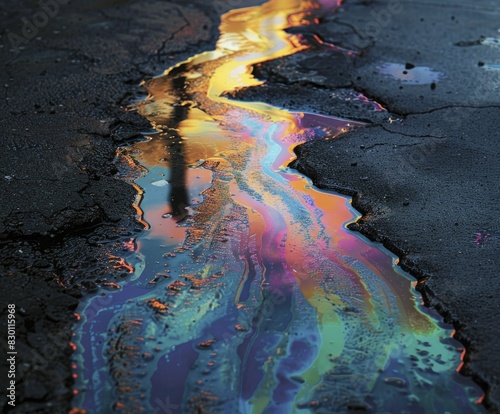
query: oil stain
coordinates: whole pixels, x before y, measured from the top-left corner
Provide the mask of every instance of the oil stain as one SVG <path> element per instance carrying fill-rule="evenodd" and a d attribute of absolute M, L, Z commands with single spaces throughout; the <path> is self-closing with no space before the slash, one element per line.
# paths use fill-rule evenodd
<path fill-rule="evenodd" d="M 148 225 L 128 258 L 136 270 L 132 279 L 115 292 L 94 300 L 83 309 L 79 335 L 79 404 L 90 412 L 229 412 L 233 413 L 346 412 L 453 412 L 470 413 L 483 412 L 482 406 L 473 402 L 481 396 L 479 388 L 456 372 L 462 350 L 451 337 L 452 331 L 430 310 L 423 308 L 413 280 L 397 267 L 397 259 L 381 247 L 346 229 L 346 224 L 359 218 L 348 198 L 314 188 L 308 179 L 288 168 L 296 145 L 312 139 L 333 139 L 347 130 L 364 126 L 354 121 L 301 112 L 290 112 L 257 102 L 236 102 L 225 97 L 224 92 L 263 84 L 251 75 L 251 65 L 307 50 L 307 40 L 284 29 L 316 23 L 316 17 L 339 6 L 335 1 L 272 0 L 262 6 L 231 11 L 223 16 L 216 51 L 199 54 L 145 83 L 149 98 L 138 105 L 138 111 L 150 121 L 157 133 L 125 150 L 128 163 L 140 163 L 143 174 L 131 174 L 130 180 L 141 189 L 139 216 Z"/>

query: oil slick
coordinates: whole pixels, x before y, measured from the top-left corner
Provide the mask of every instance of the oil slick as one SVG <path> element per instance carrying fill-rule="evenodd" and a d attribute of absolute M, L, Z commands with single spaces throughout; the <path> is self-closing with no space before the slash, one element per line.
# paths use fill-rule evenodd
<path fill-rule="evenodd" d="M 82 310 L 78 339 L 79 353 L 76 363 L 80 367 L 78 404 L 90 412 L 176 412 L 235 413 L 344 412 L 358 408 L 373 412 L 456 412 L 467 413 L 484 412 L 474 401 L 482 394 L 476 386 L 455 372 L 461 358 L 450 329 L 421 305 L 410 278 L 395 265 L 396 258 L 379 246 L 347 230 L 345 224 L 358 218 L 346 197 L 318 190 L 305 177 L 287 168 L 296 145 L 311 139 L 331 139 L 361 123 L 314 114 L 289 112 L 258 102 L 236 102 L 221 96 L 225 91 L 262 84 L 251 75 L 251 65 L 306 50 L 306 41 L 283 30 L 289 27 L 314 23 L 319 15 L 338 5 L 331 1 L 272 0 L 262 6 L 232 11 L 223 16 L 217 50 L 197 55 L 145 84 L 150 96 L 137 108 L 150 121 L 157 133 L 125 150 L 141 167 L 142 174 L 130 174 L 129 179 L 141 188 L 140 218 L 148 225 L 127 258 L 136 271 L 131 281 L 115 291 L 93 300 Z"/>

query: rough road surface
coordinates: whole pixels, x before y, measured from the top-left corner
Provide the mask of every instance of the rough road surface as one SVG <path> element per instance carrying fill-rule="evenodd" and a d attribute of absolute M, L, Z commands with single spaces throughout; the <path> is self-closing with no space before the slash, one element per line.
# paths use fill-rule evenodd
<path fill-rule="evenodd" d="M 132 187 L 115 177 L 117 169 L 113 162 L 117 146 L 139 137 L 141 132 L 150 130 L 149 123 L 136 114 L 123 109 L 142 92 L 139 83 L 144 79 L 158 74 L 173 64 L 203 50 L 212 50 L 217 39 L 220 14 L 244 2 L 160 1 L 139 2 L 122 0 L 88 1 L 47 0 L 42 2 L 5 0 L 0 4 L 0 105 L 1 121 L 0 182 L 0 275 L 1 341 L 3 353 L 7 346 L 7 303 L 16 305 L 16 412 L 61 413 L 70 411 L 72 397 L 71 342 L 74 313 L 80 296 L 94 293 L 104 282 L 129 276 L 127 270 L 120 265 L 119 257 L 123 242 L 128 241 L 139 229 L 132 206 L 136 192 Z M 6 358 L 1 359 L 0 389 L 5 390 L 8 384 Z M 3 412 L 12 409 L 3 391 L 0 395 L 0 406 Z"/>
<path fill-rule="evenodd" d="M 499 38 L 499 7 L 495 1 L 458 1 L 393 2 L 348 0 L 337 14 L 325 17 L 312 34 L 307 27 L 302 32 L 314 42 L 314 33 L 325 41 L 361 54 L 348 58 L 319 43 L 313 50 L 255 68 L 256 74 L 267 80 L 267 87 L 241 92 L 239 98 L 266 100 L 290 109 L 312 110 L 367 121 L 372 125 L 332 140 L 308 143 L 297 150 L 299 158 L 294 166 L 312 177 L 319 186 L 355 194 L 355 205 L 366 215 L 358 225 L 361 231 L 383 242 L 403 257 L 403 265 L 425 281 L 426 300 L 439 307 L 457 325 L 459 337 L 469 348 L 464 370 L 490 389 L 487 400 L 492 412 L 500 401 L 499 381 L 500 353 L 496 320 L 500 315 L 497 279 L 500 226 L 494 211 L 499 198 L 499 156 L 500 72 L 487 66 L 500 63 L 500 49 L 492 39 Z M 214 49 L 220 12 L 253 3 L 241 0 L 206 2 L 200 0 L 139 2 L 122 0 L 86 1 L 47 0 L 53 8 L 44 10 L 38 1 L 3 1 L 0 7 L 0 83 L 1 93 L 0 212 L 1 344 L 5 348 L 7 303 L 16 303 L 17 369 L 16 412 L 67 412 L 71 407 L 71 330 L 80 296 L 95 293 L 104 282 L 127 276 L 127 270 L 109 258 L 119 256 L 123 244 L 139 230 L 131 205 L 136 191 L 115 176 L 117 168 L 113 163 L 117 146 L 137 138 L 150 127 L 140 116 L 122 109 L 140 94 L 139 82 L 198 52 Z M 381 103 L 392 113 L 393 123 L 344 99 L 358 90 Z M 427 84 L 408 84 L 415 68 Z M 0 408 L 9 409 L 4 393 L 0 394 Z M 0 387 L 7 388 L 7 376 L 0 376 Z M 381 68 L 385 62 L 397 65 Z"/>
<path fill-rule="evenodd" d="M 371 238 L 382 242 L 402 258 L 402 266 L 418 278 L 426 301 L 437 308 L 457 329 L 457 336 L 468 348 L 462 372 L 473 377 L 487 389 L 486 404 L 492 412 L 497 412 L 500 401 L 500 352 L 497 323 L 500 316 L 499 283 L 500 224 L 497 213 L 500 196 L 500 70 L 491 67 L 500 64 L 500 7 L 497 2 L 484 0 L 475 2 L 429 0 L 425 2 L 401 1 L 351 1 L 345 2 L 337 14 L 326 16 L 316 28 L 304 27 L 301 32 L 312 39 L 316 33 L 324 43 L 304 53 L 264 64 L 254 68 L 256 75 L 268 81 L 260 90 L 238 91 L 238 99 L 261 99 L 287 108 L 308 109 L 338 116 L 364 120 L 372 124 L 332 140 L 309 142 L 296 149 L 298 159 L 293 166 L 311 177 L 318 186 L 354 195 L 354 206 L 365 215 L 355 227 Z M 358 91 L 382 104 L 392 114 L 390 120 L 382 120 L 337 103 L 339 96 L 344 95 Z M 327 43 L 359 53 L 348 58 L 328 47 Z M 312 87 L 319 92 L 312 96 L 307 93 Z"/>

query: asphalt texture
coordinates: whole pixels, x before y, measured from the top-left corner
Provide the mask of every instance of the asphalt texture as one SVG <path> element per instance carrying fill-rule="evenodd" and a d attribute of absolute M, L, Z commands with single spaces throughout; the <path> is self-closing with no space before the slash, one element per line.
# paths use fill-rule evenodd
<path fill-rule="evenodd" d="M 143 97 L 140 82 L 201 51 L 214 49 L 218 36 L 220 14 L 244 2 L 150 1 L 145 4 L 138 1 L 23 1 L 5 0 L 0 4 L 0 107 L 1 119 L 0 184 L 0 302 L 1 316 L 0 323 L 2 351 L 7 351 L 7 304 L 16 304 L 16 406 L 10 407 L 5 392 L 0 393 L 0 410 L 21 413 L 66 413 L 72 408 L 72 328 L 76 320 L 74 313 L 80 299 L 106 288 L 106 284 L 130 276 L 118 261 L 123 245 L 141 230 L 132 207 L 136 194 L 134 188 L 119 178 L 120 168 L 114 161 L 117 147 L 142 137 L 141 133 L 152 130 L 149 123 L 137 114 L 126 109 L 130 103 Z M 2 357 L 0 387 L 4 391 L 9 384 L 7 360 Z"/>
<path fill-rule="evenodd" d="M 311 177 L 318 186 L 354 195 L 353 203 L 364 215 L 355 227 L 375 240 L 379 240 L 401 257 L 403 267 L 418 278 L 425 300 L 457 327 L 457 336 L 468 348 L 462 373 L 473 376 L 487 391 L 486 406 L 497 413 L 500 400 L 500 348 L 497 343 L 500 312 L 497 281 L 500 226 L 496 213 L 500 178 L 500 71 L 490 66 L 500 64 L 499 32 L 500 6 L 496 1 L 366 1 L 347 0 L 336 14 L 324 16 L 318 26 L 295 29 L 314 46 L 307 52 L 254 67 L 255 75 L 267 81 L 264 87 L 238 91 L 235 98 L 267 101 L 288 109 L 314 111 L 367 122 L 368 126 L 329 140 L 310 142 L 297 149 L 298 159 L 293 166 Z M 5 0 L 0 6 L 0 86 L 1 90 L 0 215 L 0 329 L 5 333 L 7 304 L 16 303 L 17 393 L 16 412 L 68 412 L 72 404 L 71 338 L 76 308 L 81 297 L 94 294 L 108 282 L 128 277 L 126 270 L 109 258 L 119 256 L 124 243 L 140 231 L 132 207 L 136 191 L 120 178 L 120 167 L 114 162 L 117 147 L 139 138 L 151 128 L 145 120 L 125 108 L 144 93 L 138 83 L 197 53 L 215 48 L 220 13 L 235 7 L 250 5 L 252 1 L 236 0 L 210 2 L 194 1 L 60 1 L 44 23 L 39 2 Z M 383 105 L 391 113 L 373 112 L 372 106 L 355 98 L 360 92 Z M 9 410 L 4 393 L 0 394 L 0 408 Z M 329 44 L 356 52 L 346 55 Z M 7 375 L 0 376 L 0 387 L 7 387 Z M 30 33 L 28 22 L 39 22 Z"/>
<path fill-rule="evenodd" d="M 318 28 L 305 27 L 294 31 L 310 38 L 316 33 L 322 41 L 305 53 L 265 63 L 255 68 L 253 73 L 267 81 L 260 94 L 261 99 L 284 107 L 309 110 L 368 122 L 368 126 L 353 131 L 334 139 L 309 142 L 295 149 L 298 157 L 292 166 L 312 178 L 318 187 L 335 190 L 353 196 L 353 204 L 364 216 L 352 228 L 383 244 L 400 256 L 402 267 L 417 278 L 426 303 L 434 307 L 457 328 L 456 338 L 466 345 L 465 363 L 461 372 L 472 377 L 487 390 L 485 404 L 492 412 L 498 412 L 500 400 L 500 356 L 498 321 L 500 316 L 499 283 L 500 222 L 497 215 L 500 191 L 500 71 L 491 67 L 500 63 L 500 4 L 492 1 L 458 1 L 451 3 L 435 0 L 423 2 L 346 1 L 337 13 L 323 18 Z M 389 113 L 382 121 L 359 105 L 353 110 L 334 104 L 339 93 L 347 90 L 359 92 L 383 105 Z M 239 99 L 257 99 L 259 91 L 241 90 L 236 94 Z M 318 89 L 327 98 L 310 103 L 309 87 Z M 349 57 L 335 51 L 331 45 L 357 52 Z M 294 95 L 283 94 L 287 87 L 295 91 Z M 296 90 L 305 91 L 300 99 Z M 389 11 L 391 3 L 397 12 Z"/>

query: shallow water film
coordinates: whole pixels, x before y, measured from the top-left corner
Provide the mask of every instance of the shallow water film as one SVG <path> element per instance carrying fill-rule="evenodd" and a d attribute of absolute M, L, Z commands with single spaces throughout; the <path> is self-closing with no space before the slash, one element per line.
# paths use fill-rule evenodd
<path fill-rule="evenodd" d="M 297 412 L 342 413 L 357 410 L 382 413 L 483 413 L 480 388 L 457 372 L 464 352 L 459 343 L 452 339 L 452 328 L 440 322 L 440 317 L 424 307 L 415 289 L 416 282 L 397 267 L 397 259 L 385 249 L 346 229 L 346 224 L 358 218 L 347 197 L 316 189 L 307 178 L 288 168 L 295 146 L 311 139 L 332 139 L 352 128 L 363 128 L 362 123 L 316 114 L 292 112 L 256 102 L 239 102 L 226 98 L 223 93 L 245 87 L 258 87 L 263 82 L 253 77 L 251 65 L 300 52 L 309 47 L 307 39 L 284 30 L 294 26 L 313 25 L 322 14 L 335 12 L 336 1 L 272 0 L 262 6 L 231 11 L 223 16 L 217 50 L 197 55 L 144 84 L 150 96 L 136 107 L 156 130 L 146 140 L 120 150 L 117 162 L 123 176 L 138 188 L 137 212 L 146 229 L 138 238 L 129 242 L 121 262 L 132 274 L 128 281 L 111 286 L 80 309 L 81 321 L 77 329 L 77 405 L 88 412 L 153 413 L 286 413 Z M 359 94 L 359 102 L 374 111 L 383 111 L 383 107 Z M 331 53 L 353 53 L 326 44 Z"/>

